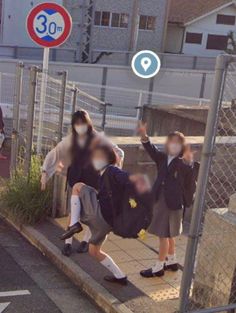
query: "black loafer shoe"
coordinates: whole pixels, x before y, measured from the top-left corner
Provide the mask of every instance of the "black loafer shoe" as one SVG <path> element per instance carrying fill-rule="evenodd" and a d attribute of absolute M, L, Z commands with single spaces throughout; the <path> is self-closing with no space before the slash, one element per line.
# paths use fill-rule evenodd
<path fill-rule="evenodd" d="M 72 245 L 70 244 L 65 244 L 62 250 L 62 254 L 65 256 L 69 257 L 72 253 Z"/>
<path fill-rule="evenodd" d="M 164 270 L 168 271 L 168 270 L 176 272 L 176 270 L 177 272 L 179 268 L 177 263 L 169 265 L 164 264 L 166 265 L 164 265 Z"/>
<path fill-rule="evenodd" d="M 79 233 L 83 230 L 83 229 L 82 225 L 78 222 L 77 223 L 69 227 L 68 228 L 66 232 L 60 237 L 61 240 L 65 240 L 71 238 L 74 234 Z"/>
<path fill-rule="evenodd" d="M 161 270 L 157 272 L 153 273 L 152 268 L 146 270 L 144 270 L 140 272 L 140 274 L 142 277 L 149 278 L 156 277 L 160 277 L 164 276 L 164 269 Z"/>
<path fill-rule="evenodd" d="M 77 253 L 87 253 L 89 248 L 89 243 L 85 241 L 81 241 L 83 242 L 80 242 L 79 247 L 77 249 Z"/>
<path fill-rule="evenodd" d="M 108 275 L 104 277 L 104 280 L 111 283 L 117 283 L 121 285 L 126 286 L 128 284 L 128 280 L 127 277 L 121 278 L 119 279 L 113 276 Z"/>

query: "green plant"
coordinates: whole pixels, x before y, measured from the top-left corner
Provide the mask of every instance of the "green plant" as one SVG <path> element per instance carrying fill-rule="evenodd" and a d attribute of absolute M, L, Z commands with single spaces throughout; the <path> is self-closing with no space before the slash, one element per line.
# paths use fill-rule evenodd
<path fill-rule="evenodd" d="M 9 180 L 5 182 L 2 188 L 0 198 L 1 206 L 1 211 L 7 216 L 12 219 L 17 223 L 34 224 L 39 221 L 46 217 L 49 211 L 52 201 L 52 189 L 50 185 L 46 191 L 41 191 L 40 187 L 41 165 L 41 159 L 39 156 L 33 155 L 31 161 L 31 167 L 30 171 L 29 176 L 25 176 L 23 172 L 23 167 L 21 163 L 15 172 Z"/>

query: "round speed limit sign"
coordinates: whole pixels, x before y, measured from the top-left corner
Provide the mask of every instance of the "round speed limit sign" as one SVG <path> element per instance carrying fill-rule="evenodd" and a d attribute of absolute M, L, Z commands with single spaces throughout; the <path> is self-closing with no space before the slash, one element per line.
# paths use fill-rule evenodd
<path fill-rule="evenodd" d="M 72 26 L 72 20 L 70 15 L 64 7 L 60 5 L 53 3 L 42 3 L 32 9 L 27 18 L 27 30 L 29 35 L 34 42 L 41 46 L 46 47 L 55 47 L 60 45 L 64 43 L 70 35 Z"/>

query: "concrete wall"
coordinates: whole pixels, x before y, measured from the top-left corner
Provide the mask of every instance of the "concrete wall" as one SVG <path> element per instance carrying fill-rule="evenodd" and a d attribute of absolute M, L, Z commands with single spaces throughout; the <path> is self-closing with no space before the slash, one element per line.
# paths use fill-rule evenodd
<path fill-rule="evenodd" d="M 81 64 L 70 63 L 50 62 L 50 70 L 55 71 L 61 71 L 68 70 L 68 79 L 74 81 L 101 85 L 103 81 L 104 68 L 107 68 L 107 74 L 106 85 L 118 87 L 129 88 L 136 90 L 144 90 L 148 91 L 151 86 L 151 80 L 144 80 L 135 76 L 130 67 Z M 162 68 L 159 74 L 155 78 L 153 82 L 153 91 L 157 92 L 196 98 L 202 97 L 208 99 L 211 97 L 211 92 L 214 73 L 209 71 L 205 71 L 206 81 L 204 78 L 204 72 L 200 71 L 182 70 L 174 70 Z M 16 60 L 0 59 L 0 72 L 11 73 L 15 73 Z M 183 104 L 181 99 L 169 99 L 170 104 L 174 101 L 175 104 Z M 41 62 L 26 61 L 25 63 L 27 67 L 31 64 L 41 65 Z"/>
<path fill-rule="evenodd" d="M 207 40 L 208 34 L 223 35 L 227 35 L 231 31 L 236 32 L 236 25 L 228 25 L 216 24 L 217 14 L 221 14 L 230 15 L 236 16 L 236 7 L 233 5 L 228 7 L 214 13 L 186 27 L 186 32 L 203 33 L 202 44 L 191 44 L 185 43 L 184 39 L 183 52 L 184 54 L 202 56 L 216 56 L 224 51 L 218 50 L 206 50 Z"/>

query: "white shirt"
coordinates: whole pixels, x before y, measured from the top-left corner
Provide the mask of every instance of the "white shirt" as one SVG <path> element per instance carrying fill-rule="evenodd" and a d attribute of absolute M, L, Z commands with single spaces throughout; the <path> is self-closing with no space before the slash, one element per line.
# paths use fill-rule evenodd
<path fill-rule="evenodd" d="M 168 155 L 168 161 L 167 162 L 169 167 L 170 164 L 173 160 L 174 158 L 175 160 L 176 156 L 172 156 Z"/>

